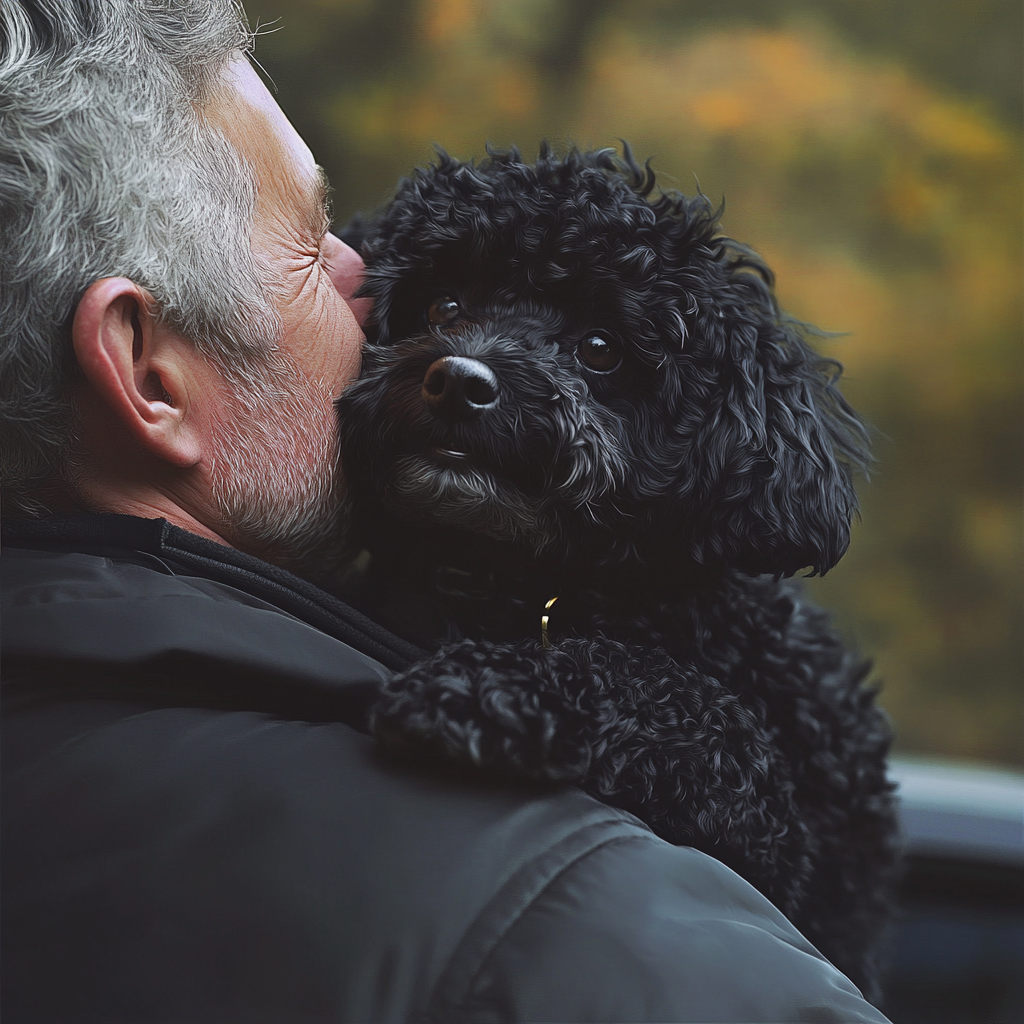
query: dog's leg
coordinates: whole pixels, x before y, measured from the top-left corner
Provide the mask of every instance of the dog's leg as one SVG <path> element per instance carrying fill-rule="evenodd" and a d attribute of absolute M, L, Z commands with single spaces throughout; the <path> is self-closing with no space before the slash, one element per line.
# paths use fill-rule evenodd
<path fill-rule="evenodd" d="M 634 813 L 666 840 L 703 849 L 735 869 L 791 916 L 797 911 L 813 862 L 815 840 L 804 826 L 792 796 L 792 785 L 759 712 L 712 678 L 679 666 L 664 650 L 627 645 L 601 638 L 563 641 L 547 651 L 534 641 L 501 644 L 465 640 L 443 647 L 436 655 L 391 678 L 369 716 L 374 735 L 391 751 L 456 763 L 527 781 L 577 785 L 599 799 Z"/>

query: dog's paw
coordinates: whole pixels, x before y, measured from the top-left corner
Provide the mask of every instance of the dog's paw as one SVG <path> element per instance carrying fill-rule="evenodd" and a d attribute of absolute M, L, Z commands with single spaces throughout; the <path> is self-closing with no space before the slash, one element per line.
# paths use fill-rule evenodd
<path fill-rule="evenodd" d="M 425 755 L 527 780 L 571 784 L 585 780 L 593 758 L 580 727 L 581 710 L 573 706 L 571 695 L 581 689 L 581 681 L 570 678 L 577 672 L 573 660 L 532 642 L 498 643 L 464 640 L 441 648 L 435 655 L 390 678 L 369 714 L 371 732 L 388 749 L 396 753 Z"/>
<path fill-rule="evenodd" d="M 632 812 L 666 840 L 703 849 L 737 869 L 789 915 L 799 906 L 817 849 L 793 799 L 793 786 L 757 707 L 748 705 L 717 680 L 679 666 L 664 650 L 635 647 L 600 638 L 565 640 L 548 650 L 533 642 L 503 644 L 464 640 L 450 645 L 390 680 L 369 715 L 371 731 L 387 749 L 405 755 L 468 766 L 524 781 L 577 785 L 600 800 Z"/>

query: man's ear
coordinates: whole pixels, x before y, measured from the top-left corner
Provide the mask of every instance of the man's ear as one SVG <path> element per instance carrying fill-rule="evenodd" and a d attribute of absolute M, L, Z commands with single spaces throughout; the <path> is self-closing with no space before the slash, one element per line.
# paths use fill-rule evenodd
<path fill-rule="evenodd" d="M 72 328 L 73 347 L 83 374 L 104 407 L 145 451 L 178 468 L 188 468 L 199 462 L 202 449 L 189 412 L 189 361 L 201 358 L 190 343 L 157 320 L 154 301 L 147 291 L 126 278 L 107 278 L 96 281 L 88 288 L 77 306 Z"/>

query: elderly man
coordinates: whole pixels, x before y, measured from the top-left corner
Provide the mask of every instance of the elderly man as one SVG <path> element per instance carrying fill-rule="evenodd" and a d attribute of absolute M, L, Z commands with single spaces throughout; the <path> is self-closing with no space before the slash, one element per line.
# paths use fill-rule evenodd
<path fill-rule="evenodd" d="M 312 157 L 244 57 L 250 36 L 229 0 L 2 0 L 0 15 L 0 381 L 4 499 L 3 1009 L 5 1022 L 220 1022 L 594 1020 L 877 1021 L 884 1019 L 753 889 L 709 857 L 659 841 L 637 821 L 574 790 L 538 794 L 387 762 L 361 729 L 366 698 L 385 675 L 417 652 L 306 581 L 331 576 L 346 557 L 346 507 L 332 403 L 360 367 L 359 257 L 327 232 L 324 180 Z"/>

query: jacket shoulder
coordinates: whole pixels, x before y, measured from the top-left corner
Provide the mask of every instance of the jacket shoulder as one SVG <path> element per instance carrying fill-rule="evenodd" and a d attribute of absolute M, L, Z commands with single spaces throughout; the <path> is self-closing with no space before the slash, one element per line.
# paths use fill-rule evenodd
<path fill-rule="evenodd" d="M 507 894 L 541 894 L 569 863 L 617 837 L 644 831 L 636 820 L 575 791 L 537 792 L 409 769 L 379 757 L 370 739 L 342 724 L 287 720 L 256 713 L 93 700 L 53 703 L 5 716 L 3 791 L 5 813 L 4 1004 L 20 1020 L 76 1020 L 90 1007 L 106 1008 L 106 1019 L 409 1021 L 422 1015 L 473 928 L 502 927 L 511 920 Z"/>
<path fill-rule="evenodd" d="M 698 851 L 670 845 L 647 833 L 613 838 L 569 863 L 544 891 L 529 902 L 501 934 L 478 929 L 467 934 L 430 1012 L 433 1021 L 489 1022 L 495 1020 L 607 1022 L 646 1021 L 796 1022 L 801 1021 L 885 1022 L 886 1018 L 866 1001 L 848 979 L 823 958 L 773 905 L 730 869 Z"/>

